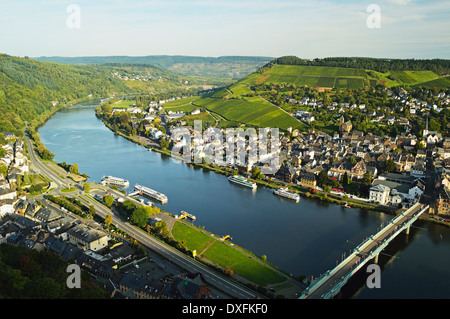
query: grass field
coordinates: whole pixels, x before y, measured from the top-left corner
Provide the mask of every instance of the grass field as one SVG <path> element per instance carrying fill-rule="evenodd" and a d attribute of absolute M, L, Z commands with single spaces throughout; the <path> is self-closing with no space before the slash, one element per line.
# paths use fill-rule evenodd
<path fill-rule="evenodd" d="M 250 258 L 245 254 L 233 247 L 228 245 L 206 233 L 203 233 L 194 228 L 177 221 L 172 228 L 173 237 L 177 240 L 184 243 L 190 251 L 196 250 L 198 255 L 203 254 L 205 258 L 218 265 L 224 268 L 230 268 L 237 274 L 253 282 L 262 286 L 283 282 L 286 278 L 254 258 Z"/>
<path fill-rule="evenodd" d="M 398 82 L 405 84 L 416 84 L 438 79 L 439 77 L 438 75 L 430 71 L 390 71 L 391 77 L 392 77 Z"/>
<path fill-rule="evenodd" d="M 201 112 L 200 114 L 190 115 L 183 117 L 183 120 L 186 121 L 186 125 L 191 126 L 193 127 L 195 123 L 193 122 L 198 120 L 202 121 L 202 129 L 206 129 L 209 126 L 214 127 L 216 123 L 216 119 L 210 113 L 206 112 Z"/>
<path fill-rule="evenodd" d="M 196 250 L 198 254 L 202 253 L 209 245 L 213 243 L 216 239 L 207 234 L 202 233 L 197 229 L 185 225 L 177 220 L 174 225 L 172 229 L 172 234 L 175 239 L 181 242 L 185 241 L 184 242 L 188 249 L 192 251 Z"/>
<path fill-rule="evenodd" d="M 299 128 L 303 128 L 304 124 L 299 121 L 275 106 L 265 101 L 263 102 L 252 102 L 240 100 L 229 100 L 209 98 L 203 98 L 195 101 L 194 104 L 198 106 L 204 107 L 209 110 L 220 115 L 227 120 L 260 127 L 277 127 L 285 131 L 288 127 Z"/>
<path fill-rule="evenodd" d="M 450 87 L 450 76 L 446 76 L 448 77 L 443 77 L 433 80 L 417 84 L 412 86 L 422 86 L 428 88 L 435 88 L 433 87 L 440 88 L 446 88 Z"/>
<path fill-rule="evenodd" d="M 216 241 L 204 252 L 205 258 L 209 260 L 212 260 L 223 267 L 232 269 L 235 273 L 259 285 L 264 286 L 281 282 L 285 280 L 285 278 L 273 270 L 256 260 L 247 256 L 234 248 L 222 243 L 221 241 Z"/>
<path fill-rule="evenodd" d="M 245 84 L 242 84 L 238 82 L 239 83 L 234 84 L 228 88 L 232 93 L 233 94 L 229 96 L 229 98 L 236 97 L 238 98 L 244 95 L 251 93 L 253 93 L 253 91 L 248 88 Z"/>
<path fill-rule="evenodd" d="M 284 65 L 276 65 L 265 73 L 254 80 L 257 83 L 279 83 L 283 82 L 288 83 L 292 83 L 298 86 L 321 87 L 326 87 L 331 88 L 335 87 L 344 88 L 360 88 L 367 84 L 363 80 L 367 79 L 368 77 L 364 69 L 360 69 L 333 67 L 306 66 Z"/>
<path fill-rule="evenodd" d="M 247 84 L 257 83 L 292 83 L 298 86 L 339 88 L 356 89 L 364 87 L 376 85 L 379 81 L 389 87 L 400 85 L 413 85 L 441 79 L 438 75 L 431 71 L 391 71 L 384 73 L 368 70 L 351 68 L 335 67 L 308 66 L 286 65 L 276 65 L 263 74 L 254 74 L 239 82 Z M 437 81 L 437 85 L 443 86 L 447 81 Z"/>
<path fill-rule="evenodd" d="M 163 105 L 165 110 L 168 112 L 169 111 L 177 112 L 178 111 L 184 111 L 182 112 L 188 113 L 192 112 L 196 107 L 191 104 L 192 101 L 199 98 L 198 96 L 191 96 L 193 97 L 188 97 L 181 99 L 173 101 L 168 102 Z"/>
<path fill-rule="evenodd" d="M 132 107 L 132 105 L 136 103 L 135 102 L 134 100 L 127 100 L 123 101 L 119 101 L 110 105 L 112 106 L 110 107 L 115 108 L 127 108 Z"/>

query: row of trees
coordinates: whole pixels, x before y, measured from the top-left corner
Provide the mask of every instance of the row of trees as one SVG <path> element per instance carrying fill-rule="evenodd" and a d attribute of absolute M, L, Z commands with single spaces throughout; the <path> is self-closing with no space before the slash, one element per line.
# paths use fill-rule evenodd
<path fill-rule="evenodd" d="M 299 58 L 295 56 L 285 56 L 276 59 L 268 64 L 296 65 L 319 66 L 338 67 L 353 68 L 373 70 L 380 72 L 385 72 L 393 70 L 403 71 L 406 70 L 412 70 L 416 71 L 429 70 L 441 75 L 450 73 L 450 60 L 442 59 L 392 59 L 376 58 L 354 57 L 341 57 L 317 58 L 312 60 Z"/>
<path fill-rule="evenodd" d="M 150 206 L 138 205 L 130 200 L 126 200 L 121 203 L 116 203 L 115 207 L 116 207 L 124 218 L 129 219 L 131 223 L 139 227 L 143 228 L 147 225 L 149 217 L 160 212 L 159 208 L 155 206 Z M 107 195 L 103 197 L 103 202 L 110 208 L 112 208 L 114 204 L 114 199 L 111 195 Z"/>
<path fill-rule="evenodd" d="M 75 198 L 64 196 L 55 196 L 48 194 L 45 198 L 75 214 L 82 217 L 91 219 L 95 216 L 96 212 L 93 204 L 88 207 Z"/>
<path fill-rule="evenodd" d="M 75 164 L 77 163 L 70 165 L 72 164 L 68 164 L 65 162 L 61 162 L 63 163 L 58 163 L 58 165 L 65 169 L 68 172 L 75 174 L 79 174 L 79 171 L 78 164 Z"/>
<path fill-rule="evenodd" d="M 28 133 L 33 140 L 35 144 L 38 155 L 44 160 L 53 160 L 55 154 L 49 151 L 45 146 L 40 140 L 40 135 L 36 132 L 34 127 L 28 127 Z"/>

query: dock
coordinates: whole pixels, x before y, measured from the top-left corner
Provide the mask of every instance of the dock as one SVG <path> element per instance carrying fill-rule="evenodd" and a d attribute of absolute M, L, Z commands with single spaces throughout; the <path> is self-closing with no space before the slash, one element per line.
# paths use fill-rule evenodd
<path fill-rule="evenodd" d="M 190 219 L 194 221 L 196 220 L 196 216 L 195 216 L 184 211 L 181 211 L 179 216 L 175 217 L 178 219 L 182 219 L 186 218 Z"/>

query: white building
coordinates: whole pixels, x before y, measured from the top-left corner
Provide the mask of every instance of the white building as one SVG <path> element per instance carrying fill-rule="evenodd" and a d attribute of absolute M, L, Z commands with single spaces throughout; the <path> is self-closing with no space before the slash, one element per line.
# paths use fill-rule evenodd
<path fill-rule="evenodd" d="M 390 192 L 390 188 L 386 186 L 379 184 L 372 186 L 369 191 L 369 200 L 375 202 L 377 202 L 383 205 L 384 205 L 388 204 L 389 200 Z"/>
<path fill-rule="evenodd" d="M 5 200 L 1 202 L 0 203 L 0 216 L 3 217 L 6 215 L 7 215 L 11 214 L 15 212 L 15 209 L 13 204 L 13 200 Z"/>

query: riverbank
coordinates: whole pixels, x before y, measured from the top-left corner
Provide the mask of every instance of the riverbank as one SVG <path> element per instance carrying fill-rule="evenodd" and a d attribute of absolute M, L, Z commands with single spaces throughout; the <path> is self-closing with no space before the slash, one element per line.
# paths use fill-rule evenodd
<path fill-rule="evenodd" d="M 253 178 L 246 176 L 247 179 L 254 182 L 258 185 L 272 189 L 277 189 L 286 187 L 291 191 L 305 198 L 340 205 L 347 205 L 351 208 L 357 208 L 391 214 L 395 214 L 398 210 L 397 208 L 369 203 L 354 199 L 347 196 L 339 196 L 326 192 L 315 189 L 313 193 L 310 188 L 306 188 L 292 183 L 286 183 L 282 181 L 273 179 L 265 179 Z M 159 153 L 165 156 L 171 157 L 183 161 L 184 159 L 173 155 L 170 150 L 156 146 L 155 142 L 151 145 L 144 143 L 134 136 L 130 136 L 118 131 L 114 131 L 110 125 L 102 119 L 101 120 L 106 126 L 117 135 L 125 138 L 146 148 Z M 232 175 L 234 171 L 230 168 L 226 168 L 205 163 L 198 163 L 192 162 L 186 164 L 196 167 L 205 169 L 228 177 Z"/>
<path fill-rule="evenodd" d="M 282 181 L 270 179 L 261 179 L 248 177 L 246 178 L 261 186 L 273 189 L 277 189 L 286 187 L 292 192 L 298 194 L 303 198 L 309 200 L 315 200 L 320 202 L 333 204 L 348 208 L 356 208 L 365 210 L 369 210 L 392 215 L 397 215 L 403 210 L 392 206 L 378 205 L 374 203 L 369 203 L 349 197 L 348 194 L 340 196 L 327 192 L 316 190 L 312 191 L 311 189 L 290 183 L 286 183 Z M 117 135 L 122 137 L 132 142 L 140 145 L 152 151 L 158 152 L 163 156 L 174 158 L 183 162 L 184 158 L 174 156 L 170 150 L 161 147 L 155 142 L 145 143 L 140 140 L 140 137 L 127 135 L 119 131 L 114 131 L 112 127 L 107 122 L 100 118 L 104 124 L 108 128 Z M 233 175 L 233 170 L 229 168 L 221 167 L 205 163 L 198 163 L 192 162 L 186 164 L 194 167 L 201 168 L 227 177 Z M 445 226 L 450 228 L 450 223 L 438 220 L 428 215 L 422 215 L 419 219 L 428 222 Z"/>
<path fill-rule="evenodd" d="M 261 186 L 255 191 L 228 183 L 226 179 L 209 169 L 196 167 L 170 158 L 168 150 L 161 155 L 115 135 L 95 116 L 93 108 L 77 107 L 73 110 L 60 112 L 39 132 L 45 142 L 56 155 L 55 160 L 68 162 L 75 161 L 90 176 L 92 181 L 99 181 L 104 174 L 127 178 L 131 184 L 136 183 L 149 186 L 168 195 L 169 203 L 160 207 L 175 213 L 185 210 L 198 217 L 193 224 L 202 225 L 211 232 L 222 235 L 230 234 L 239 246 L 248 248 L 258 256 L 266 255 L 270 261 L 296 276 L 301 274 L 316 275 L 333 266 L 342 253 L 354 248 L 353 243 L 357 243 L 377 229 L 380 224 L 389 220 L 389 215 L 360 209 L 347 209 L 318 200 L 302 200 L 298 203 L 273 195 L 269 188 Z M 402 257 L 391 264 L 383 277 L 395 274 L 395 288 L 389 287 L 392 296 L 402 297 L 410 292 L 409 277 L 403 274 L 412 268 L 420 270 L 426 260 L 434 260 L 430 254 L 440 257 L 448 246 L 448 229 L 440 227 L 426 227 L 428 231 L 414 227 L 406 241 L 401 238 L 386 252 L 393 256 L 402 251 Z M 432 264 L 438 274 L 446 273 L 438 257 Z M 374 293 L 365 289 L 364 293 L 369 299 Z M 383 285 L 387 288 L 391 282 L 385 279 Z M 405 255 L 410 255 L 412 259 L 406 259 Z M 423 296 L 418 292 L 414 296 Z M 436 239 L 441 243 L 436 245 Z"/>

